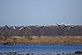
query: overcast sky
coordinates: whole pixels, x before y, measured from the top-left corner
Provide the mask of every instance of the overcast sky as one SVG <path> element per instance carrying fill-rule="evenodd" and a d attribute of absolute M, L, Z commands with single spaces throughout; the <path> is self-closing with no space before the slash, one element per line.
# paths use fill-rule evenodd
<path fill-rule="evenodd" d="M 69 24 L 80 24 L 81 26 L 82 22 L 82 0 L 0 0 L 0 25 L 6 25 L 4 24 L 13 25 L 55 25 L 55 23 L 62 24 L 60 23 Z"/>

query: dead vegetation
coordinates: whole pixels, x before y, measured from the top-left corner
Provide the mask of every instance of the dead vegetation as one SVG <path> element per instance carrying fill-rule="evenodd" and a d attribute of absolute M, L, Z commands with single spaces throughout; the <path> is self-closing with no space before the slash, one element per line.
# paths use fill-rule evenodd
<path fill-rule="evenodd" d="M 0 38 L 0 44 L 82 44 L 82 37 L 80 36 L 60 36 L 52 37 L 48 37 L 44 36 L 46 37 L 37 37 L 29 39 L 30 38 L 23 37 L 25 38 L 19 37 L 21 38 L 14 37 L 16 38 Z"/>

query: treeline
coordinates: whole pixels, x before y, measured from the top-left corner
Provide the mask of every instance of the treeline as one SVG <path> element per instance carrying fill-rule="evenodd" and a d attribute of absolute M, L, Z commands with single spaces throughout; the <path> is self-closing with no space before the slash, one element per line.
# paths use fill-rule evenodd
<path fill-rule="evenodd" d="M 69 25 L 65 26 L 67 25 L 63 25 L 49 26 L 10 26 L 4 25 L 6 26 L 0 26 L 0 36 L 8 37 L 15 36 L 22 36 L 20 37 L 24 36 L 28 37 L 33 36 L 40 36 L 38 37 L 43 36 L 82 36 L 82 26 L 80 25 Z"/>

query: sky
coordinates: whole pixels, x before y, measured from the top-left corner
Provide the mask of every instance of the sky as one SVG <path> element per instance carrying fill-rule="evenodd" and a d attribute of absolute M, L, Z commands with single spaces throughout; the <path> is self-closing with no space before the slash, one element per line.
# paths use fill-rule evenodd
<path fill-rule="evenodd" d="M 0 0 L 0 25 L 55 25 L 56 23 L 61 24 L 65 24 L 78 25 L 82 25 L 82 0 Z"/>

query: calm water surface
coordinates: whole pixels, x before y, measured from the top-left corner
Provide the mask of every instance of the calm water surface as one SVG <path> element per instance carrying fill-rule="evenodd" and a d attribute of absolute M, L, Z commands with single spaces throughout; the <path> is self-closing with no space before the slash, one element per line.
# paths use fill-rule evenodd
<path fill-rule="evenodd" d="M 50 51 L 55 52 L 59 51 L 60 53 L 67 52 L 74 52 L 78 50 L 82 51 L 82 44 L 77 44 L 79 45 L 0 45 L 0 52 L 4 52 L 13 51 L 19 52 L 20 51 L 24 53 L 25 52 L 37 52 L 35 53 L 42 52 L 52 52 Z"/>

